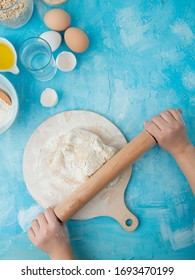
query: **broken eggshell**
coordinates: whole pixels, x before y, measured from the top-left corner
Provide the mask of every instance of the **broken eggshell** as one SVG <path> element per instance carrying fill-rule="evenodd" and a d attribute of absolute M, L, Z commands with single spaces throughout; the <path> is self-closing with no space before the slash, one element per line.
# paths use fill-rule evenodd
<path fill-rule="evenodd" d="M 50 46 L 52 50 L 52 52 L 56 51 L 59 47 L 62 41 L 62 37 L 61 36 L 58 32 L 54 31 L 49 31 L 42 33 L 40 36 L 40 38 L 45 39 L 43 40 L 47 41 Z"/>
<path fill-rule="evenodd" d="M 56 62 L 56 66 L 57 64 L 58 69 L 64 72 L 69 72 L 73 70 L 75 69 L 73 68 L 75 68 L 77 64 L 77 60 L 74 54 L 70 52 L 69 52 L 64 51 L 60 53 L 57 57 Z"/>
<path fill-rule="evenodd" d="M 53 89 L 51 88 L 47 88 L 42 92 L 40 102 L 43 105 L 41 106 L 47 107 L 51 107 L 55 106 L 58 102 L 58 96 L 57 92 Z"/>

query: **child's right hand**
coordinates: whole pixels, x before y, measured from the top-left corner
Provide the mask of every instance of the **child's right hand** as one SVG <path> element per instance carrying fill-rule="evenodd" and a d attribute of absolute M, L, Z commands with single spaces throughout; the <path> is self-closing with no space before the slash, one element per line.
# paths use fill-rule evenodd
<path fill-rule="evenodd" d="M 146 121 L 145 124 L 145 128 L 149 133 L 155 137 L 158 142 L 159 145 L 166 150 L 175 157 L 179 156 L 180 155 L 184 152 L 185 152 L 188 147 L 192 145 L 189 140 L 187 134 L 185 124 L 183 120 L 179 111 L 174 109 L 168 109 L 160 114 L 159 116 L 155 116 L 153 117 L 151 122 Z"/>

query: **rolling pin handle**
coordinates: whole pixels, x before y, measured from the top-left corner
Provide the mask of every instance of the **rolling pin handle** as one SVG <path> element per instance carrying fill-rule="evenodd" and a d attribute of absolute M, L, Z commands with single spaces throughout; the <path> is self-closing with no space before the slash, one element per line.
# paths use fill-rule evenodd
<path fill-rule="evenodd" d="M 153 138 L 156 142 L 157 145 L 158 143 L 158 142 L 156 138 L 147 130 L 145 128 L 145 131 L 149 133 Z M 177 110 L 181 115 L 182 113 L 183 112 L 181 108 L 178 108 Z"/>

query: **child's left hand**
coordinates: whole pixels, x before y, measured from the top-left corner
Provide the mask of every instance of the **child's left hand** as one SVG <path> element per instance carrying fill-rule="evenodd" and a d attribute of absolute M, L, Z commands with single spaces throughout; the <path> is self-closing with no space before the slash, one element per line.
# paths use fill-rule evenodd
<path fill-rule="evenodd" d="M 67 228 L 60 224 L 52 208 L 48 208 L 44 213 L 39 214 L 37 219 L 32 221 L 32 225 L 28 232 L 29 239 L 31 240 L 34 245 L 49 255 L 51 259 L 74 259 L 73 253 L 69 241 L 69 237 Z"/>

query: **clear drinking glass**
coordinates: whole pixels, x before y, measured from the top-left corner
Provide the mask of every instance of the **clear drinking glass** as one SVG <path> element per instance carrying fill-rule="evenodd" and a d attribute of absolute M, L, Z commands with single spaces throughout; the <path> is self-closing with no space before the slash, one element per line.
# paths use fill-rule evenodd
<path fill-rule="evenodd" d="M 0 3 L 0 24 L 1 24 L 9 28 L 15 28 L 13 29 L 19 28 L 25 25 L 30 19 L 32 15 L 34 6 L 33 1 L 34 0 L 4 0 L 4 1 Z"/>
<path fill-rule="evenodd" d="M 24 41 L 20 47 L 19 52 L 19 57 L 22 64 L 28 71 L 32 73 L 35 78 L 40 81 L 46 81 L 51 80 L 54 76 L 57 70 L 56 64 L 52 54 L 52 51 L 50 46 L 44 39 L 37 37 L 33 37 Z"/>

